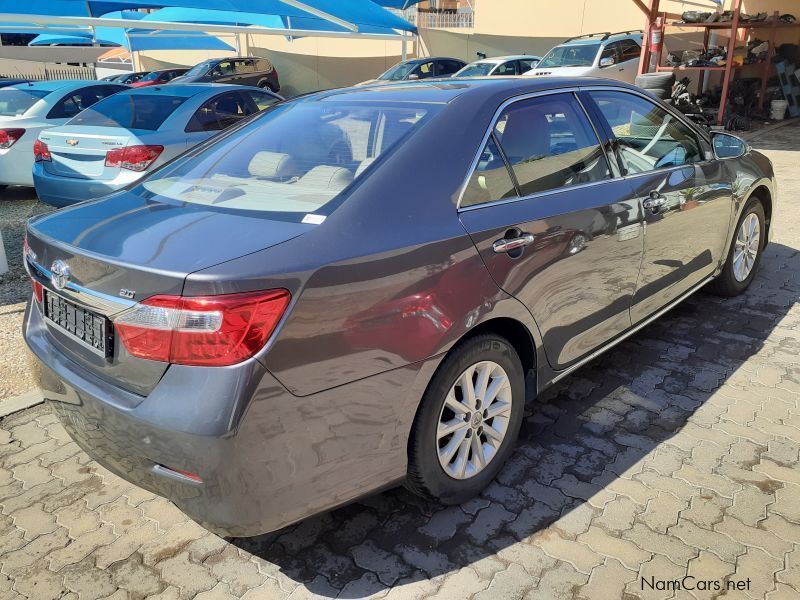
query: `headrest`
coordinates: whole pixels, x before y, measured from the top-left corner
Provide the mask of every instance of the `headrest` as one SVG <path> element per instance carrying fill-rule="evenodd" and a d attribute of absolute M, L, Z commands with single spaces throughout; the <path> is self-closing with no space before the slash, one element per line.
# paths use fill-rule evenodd
<path fill-rule="evenodd" d="M 358 178 L 376 159 L 378 157 L 373 157 L 365 159 L 361 162 L 357 168 L 355 173 L 354 178 Z"/>
<path fill-rule="evenodd" d="M 513 163 L 528 159 L 534 156 L 546 155 L 550 149 L 550 141 L 549 123 L 543 113 L 532 107 L 513 110 L 509 115 L 500 142 L 509 160 Z"/>
<path fill-rule="evenodd" d="M 307 187 L 332 190 L 343 190 L 353 179 L 353 174 L 347 168 L 322 165 L 313 168 L 304 175 L 298 180 L 297 185 Z"/>
<path fill-rule="evenodd" d="M 255 177 L 270 178 L 279 178 L 290 177 L 296 174 L 294 167 L 295 163 L 291 157 L 287 154 L 268 151 L 259 151 L 252 158 L 248 166 L 248 170 L 249 174 Z"/>

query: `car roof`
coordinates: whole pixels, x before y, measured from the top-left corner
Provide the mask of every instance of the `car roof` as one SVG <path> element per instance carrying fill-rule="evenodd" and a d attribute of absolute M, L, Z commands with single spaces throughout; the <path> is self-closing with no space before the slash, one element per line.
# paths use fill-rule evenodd
<path fill-rule="evenodd" d="M 461 59 L 451 57 L 443 56 L 433 56 L 429 57 L 420 57 L 408 59 L 404 61 L 401 61 L 401 63 L 408 64 L 422 63 L 431 61 L 444 60 L 450 60 L 460 62 L 466 62 Z"/>
<path fill-rule="evenodd" d="M 456 77 L 434 78 L 417 81 L 405 81 L 357 86 L 313 93 L 296 100 L 300 102 L 310 102 L 319 101 L 398 102 L 441 104 L 448 104 L 457 98 L 470 97 L 479 102 L 498 97 L 506 98 L 553 89 L 583 87 L 598 85 L 612 86 L 636 90 L 636 87 L 622 82 L 590 77 L 550 77 L 491 76 L 487 77 Z"/>
<path fill-rule="evenodd" d="M 595 36 L 576 39 L 567 40 L 557 45 L 558 46 L 573 45 L 583 45 L 606 44 L 627 39 L 631 39 L 640 44 L 644 34 L 638 33 L 622 33 L 620 34 L 613 34 L 604 39 L 603 40 L 605 34 L 596 34 Z"/>
<path fill-rule="evenodd" d="M 97 80 L 48 80 L 17 84 L 6 89 L 31 90 L 39 90 L 47 92 L 53 92 L 61 89 L 74 88 L 79 88 L 91 85 L 107 85 L 113 83 Z"/>
<path fill-rule="evenodd" d="M 469 64 L 484 63 L 496 63 L 505 62 L 510 60 L 533 59 L 537 60 L 541 59 L 541 56 L 521 54 L 519 55 L 513 55 L 490 57 L 479 59 Z"/>

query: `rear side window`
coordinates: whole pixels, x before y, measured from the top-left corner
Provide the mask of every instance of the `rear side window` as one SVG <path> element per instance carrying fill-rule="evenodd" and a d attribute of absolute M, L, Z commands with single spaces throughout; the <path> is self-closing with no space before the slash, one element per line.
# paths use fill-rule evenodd
<path fill-rule="evenodd" d="M 505 162 L 492 135 L 489 139 L 480 156 L 478 164 L 469 180 L 461 200 L 461 207 L 471 206 L 495 201 L 516 196 L 516 191 Z"/>
<path fill-rule="evenodd" d="M 374 161 L 422 125 L 439 107 L 435 105 L 355 103 L 333 101 L 315 102 L 298 101 L 277 104 L 230 135 L 180 158 L 143 181 L 134 191 L 149 200 L 198 204 L 218 209 L 260 211 L 280 220 L 317 224 L 337 206 L 335 199 L 355 180 L 366 175 Z M 380 198 L 375 202 L 378 211 Z"/>
<path fill-rule="evenodd" d="M 500 116 L 495 127 L 495 135 L 515 175 L 522 196 L 606 179 L 611 176 L 607 161 L 598 139 L 587 117 L 573 95 L 565 93 L 545 96 L 513 103 Z"/>
<path fill-rule="evenodd" d="M 17 116 L 22 115 L 30 109 L 37 102 L 41 99 L 47 96 L 50 92 L 45 90 L 5 89 L 0 90 L 0 116 Z"/>
<path fill-rule="evenodd" d="M 229 92 L 216 97 L 208 101 L 195 112 L 186 127 L 185 132 L 219 131 L 237 123 L 254 112 L 256 107 L 246 101 L 246 97 L 236 92 Z"/>
<path fill-rule="evenodd" d="M 69 125 L 81 125 L 105 127 L 122 127 L 130 129 L 149 130 L 153 131 L 158 129 L 169 116 L 185 101 L 184 97 L 149 94 L 126 93 L 119 95 L 112 96 L 98 103 L 71 120 Z"/>
<path fill-rule="evenodd" d="M 126 88 L 111 86 L 91 86 L 68 94 L 57 103 L 46 116 L 49 119 L 72 118 L 99 101 Z"/>
<path fill-rule="evenodd" d="M 273 71 L 273 66 L 269 60 L 265 59 L 256 59 L 256 72 L 262 72 L 269 73 Z"/>
<path fill-rule="evenodd" d="M 235 63 L 235 72 L 238 74 L 250 74 L 254 72 L 253 61 L 247 60 L 236 60 Z"/>
<path fill-rule="evenodd" d="M 697 138 L 693 131 L 675 117 L 649 100 L 634 94 L 612 91 L 594 91 L 589 94 L 596 102 L 618 142 L 619 154 L 627 174 L 638 173 L 695 163 L 703 160 L 703 154 Z"/>
<path fill-rule="evenodd" d="M 531 59 L 522 59 L 518 61 L 520 75 L 529 71 L 537 65 L 538 61 Z"/>

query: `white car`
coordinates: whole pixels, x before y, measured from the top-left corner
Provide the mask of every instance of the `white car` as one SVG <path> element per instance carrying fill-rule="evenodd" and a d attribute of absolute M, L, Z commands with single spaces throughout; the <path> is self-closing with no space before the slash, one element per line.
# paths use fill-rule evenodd
<path fill-rule="evenodd" d="M 543 58 L 536 67 L 527 72 L 524 76 L 598 77 L 634 83 L 638 72 L 643 34 L 639 31 L 628 31 L 617 33 L 600 33 L 584 35 L 569 39 L 551 49 Z"/>
<path fill-rule="evenodd" d="M 467 65 L 454 74 L 453 77 L 505 76 L 522 75 L 538 65 L 543 57 L 531 55 L 514 55 L 489 58 L 484 58 Z"/>

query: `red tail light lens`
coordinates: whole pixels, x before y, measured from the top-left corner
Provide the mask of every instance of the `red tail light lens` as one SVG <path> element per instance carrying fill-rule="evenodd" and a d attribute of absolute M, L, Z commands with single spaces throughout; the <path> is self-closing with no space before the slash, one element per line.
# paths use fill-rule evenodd
<path fill-rule="evenodd" d="M 265 345 L 283 314 L 291 298 L 287 290 L 280 289 L 258 292 L 204 297 L 156 296 L 147 299 L 126 311 L 113 321 L 127 351 L 135 357 L 183 365 L 222 366 L 235 364 L 253 356 Z"/>
<path fill-rule="evenodd" d="M 163 151 L 164 147 L 160 145 L 137 145 L 112 150 L 107 153 L 106 157 L 105 166 L 110 167 L 115 167 L 140 172 L 146 170 L 160 155 Z"/>
<path fill-rule="evenodd" d="M 0 129 L 0 149 L 7 149 L 14 145 L 23 135 L 25 133 L 25 129 Z"/>
<path fill-rule="evenodd" d="M 36 140 L 34 143 L 33 150 L 36 163 L 44 161 L 50 162 L 52 158 L 51 154 L 47 145 L 39 140 Z"/>

